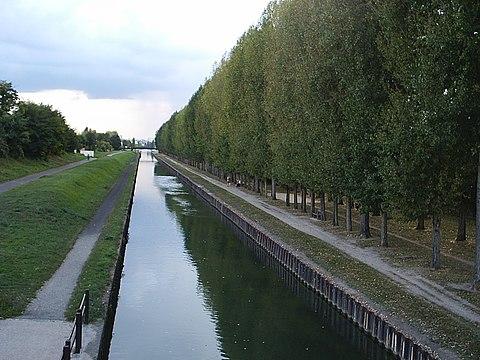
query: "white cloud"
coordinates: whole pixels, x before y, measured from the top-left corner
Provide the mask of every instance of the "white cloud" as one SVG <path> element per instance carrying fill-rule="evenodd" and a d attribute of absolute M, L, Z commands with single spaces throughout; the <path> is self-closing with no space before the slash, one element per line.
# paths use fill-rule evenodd
<path fill-rule="evenodd" d="M 153 137 L 160 124 L 169 117 L 174 110 L 165 95 L 161 93 L 146 93 L 137 95 L 127 99 L 91 99 L 85 92 L 77 90 L 48 90 L 44 91 L 19 93 L 22 100 L 52 105 L 54 109 L 61 111 L 70 126 L 80 132 L 86 127 L 92 128 L 100 132 L 115 130 L 122 136 L 126 138 L 148 139 Z"/>
<path fill-rule="evenodd" d="M 80 0 L 0 0 L 0 21 L 2 28 L 0 35 L 0 58 L 1 78 L 12 82 L 17 89 L 33 100 L 51 104 L 60 109 L 73 126 L 81 130 L 84 125 L 100 130 L 117 128 L 124 136 L 149 137 L 170 115 L 166 110 L 173 111 L 184 105 L 196 89 L 211 72 L 215 62 L 234 45 L 243 32 L 251 25 L 256 23 L 269 1 L 265 0 Z M 128 124 L 129 118 L 136 122 L 133 126 Z M 51 89 L 71 89 L 66 92 Z M 152 94 L 158 94 L 158 99 L 152 99 Z M 116 123 L 112 118 L 122 119 Z"/>

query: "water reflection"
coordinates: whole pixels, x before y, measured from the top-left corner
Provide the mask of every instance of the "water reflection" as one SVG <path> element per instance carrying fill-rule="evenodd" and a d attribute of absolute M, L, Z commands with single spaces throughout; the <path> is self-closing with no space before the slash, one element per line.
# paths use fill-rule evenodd
<path fill-rule="evenodd" d="M 245 236 L 190 193 L 161 167 L 146 161 L 140 165 L 125 265 L 125 275 L 122 282 L 111 350 L 111 359 L 359 359 L 385 359 L 390 358 L 376 343 L 351 324 L 319 298 L 303 287 L 280 266 L 272 261 Z"/>

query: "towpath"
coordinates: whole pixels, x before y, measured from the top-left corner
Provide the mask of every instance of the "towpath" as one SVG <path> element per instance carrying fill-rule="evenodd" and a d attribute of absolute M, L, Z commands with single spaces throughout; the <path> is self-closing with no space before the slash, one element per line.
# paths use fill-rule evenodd
<path fill-rule="evenodd" d="M 74 168 L 94 159 L 86 160 L 83 160 L 71 163 L 58 167 L 50 169 L 20 178 L 5 182 L 0 183 L 0 194 L 18 187 L 29 183 L 43 177 L 52 175 L 57 174 L 66 170 Z"/>
<path fill-rule="evenodd" d="M 439 285 L 427 279 L 414 271 L 395 267 L 383 260 L 378 254 L 367 248 L 362 248 L 355 244 L 354 240 L 327 232 L 315 224 L 313 220 L 306 216 L 293 215 L 287 211 L 268 203 L 261 197 L 244 191 L 240 188 L 232 187 L 201 172 L 194 168 L 185 165 L 175 160 L 160 155 L 164 158 L 187 171 L 195 174 L 205 180 L 237 196 L 290 226 L 309 235 L 316 237 L 321 240 L 340 250 L 351 257 L 375 269 L 395 282 L 412 294 L 433 303 L 466 320 L 480 324 L 480 309 Z"/>
<path fill-rule="evenodd" d="M 81 234 L 61 265 L 50 279 L 42 287 L 37 293 L 36 297 L 28 306 L 24 314 L 20 318 L 0 320 L 0 360 L 26 359 L 30 358 L 41 359 L 52 359 L 61 357 L 61 352 L 65 339 L 69 336 L 73 323 L 64 321 L 64 314 L 66 310 L 71 296 L 84 265 L 97 241 L 106 222 L 122 192 L 127 184 L 130 172 L 134 170 L 135 163 L 127 167 L 120 176 L 87 226 Z M 101 326 L 97 324 L 92 324 L 85 327 L 84 351 L 75 359 L 94 359 L 98 346 L 98 341 L 101 334 Z"/>

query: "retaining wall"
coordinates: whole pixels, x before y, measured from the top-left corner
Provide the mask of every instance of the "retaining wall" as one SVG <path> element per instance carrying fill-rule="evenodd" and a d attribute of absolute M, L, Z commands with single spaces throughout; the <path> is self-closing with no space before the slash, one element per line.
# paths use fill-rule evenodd
<path fill-rule="evenodd" d="M 259 228 L 255 224 L 236 212 L 232 208 L 202 187 L 191 180 L 159 156 L 157 159 L 162 163 L 189 188 L 199 197 L 208 203 L 239 228 L 262 248 L 274 259 L 284 266 L 301 282 L 306 286 L 323 297 L 355 324 L 369 334 L 399 358 L 407 360 L 425 360 L 438 359 L 438 357 L 432 350 L 418 342 L 412 337 L 402 332 L 389 322 L 388 318 L 357 298 L 325 275 L 302 260 L 299 254 L 272 238 L 265 230 Z"/>

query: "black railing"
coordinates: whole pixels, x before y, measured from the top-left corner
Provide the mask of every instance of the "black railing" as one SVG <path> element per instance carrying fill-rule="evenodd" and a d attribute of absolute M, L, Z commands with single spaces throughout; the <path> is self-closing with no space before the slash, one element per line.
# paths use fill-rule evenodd
<path fill-rule="evenodd" d="M 86 290 L 83 296 L 79 307 L 76 312 L 73 327 L 69 337 L 65 342 L 63 349 L 63 352 L 61 360 L 70 360 L 72 351 L 79 354 L 82 347 L 82 340 L 83 324 L 88 324 L 89 319 L 90 297 L 89 290 Z"/>

